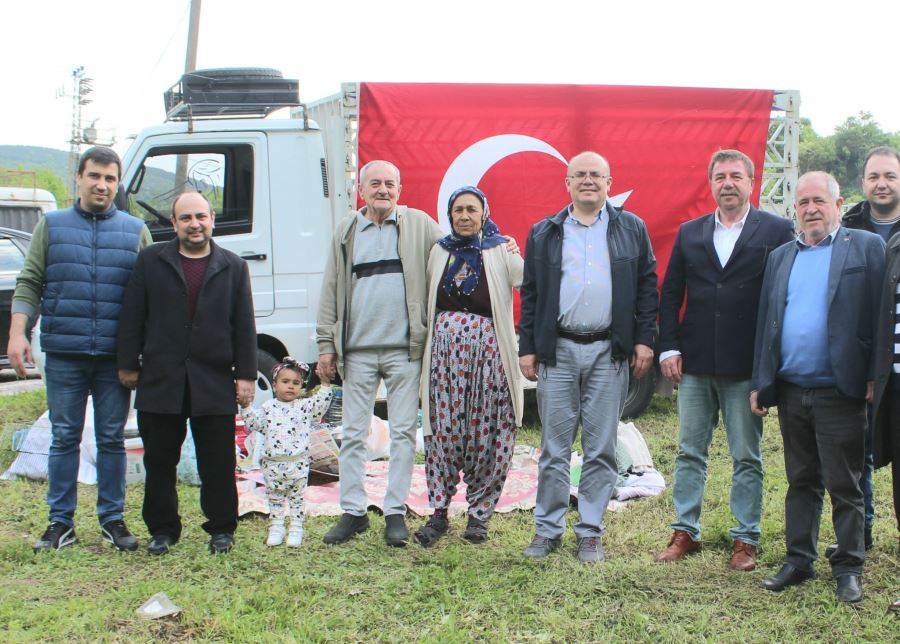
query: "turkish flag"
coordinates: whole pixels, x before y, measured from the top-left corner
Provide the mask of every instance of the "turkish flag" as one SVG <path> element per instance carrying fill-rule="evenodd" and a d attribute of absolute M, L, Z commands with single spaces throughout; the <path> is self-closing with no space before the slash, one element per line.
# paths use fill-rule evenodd
<path fill-rule="evenodd" d="M 756 182 L 752 201 L 757 204 L 773 96 L 772 90 L 754 90 L 619 86 L 363 83 L 360 88 L 358 147 L 360 166 L 374 159 L 388 159 L 401 169 L 401 203 L 426 211 L 446 226 L 447 197 L 455 188 L 472 183 L 487 193 L 493 218 L 503 234 L 514 236 L 523 248 L 531 226 L 545 216 L 555 214 L 571 201 L 564 184 L 566 160 L 585 150 L 594 150 L 608 159 L 613 179 L 609 199 L 638 215 L 647 223 L 657 260 L 661 283 L 679 224 L 716 209 L 708 185 L 708 160 L 718 149 L 735 148 L 747 154 L 756 164 Z"/>

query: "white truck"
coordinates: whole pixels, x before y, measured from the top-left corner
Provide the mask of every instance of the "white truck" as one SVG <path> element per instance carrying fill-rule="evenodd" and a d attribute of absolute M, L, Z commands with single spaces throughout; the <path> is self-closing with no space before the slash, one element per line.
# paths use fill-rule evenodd
<path fill-rule="evenodd" d="M 270 396 L 268 375 L 276 359 L 288 354 L 313 364 L 317 359 L 315 329 L 322 275 L 332 232 L 337 222 L 356 207 L 355 184 L 360 133 L 366 130 L 366 117 L 359 114 L 359 97 L 366 84 L 344 83 L 341 93 L 307 105 L 299 104 L 296 81 L 283 79 L 278 71 L 263 69 L 200 70 L 186 75 L 165 94 L 167 122 L 141 131 L 123 158 L 123 174 L 118 205 L 145 219 L 157 241 L 173 237 L 169 216 L 172 198 L 185 189 L 200 190 L 209 197 L 216 209 L 215 242 L 245 258 L 250 267 L 258 335 L 259 358 L 258 401 Z M 763 207 L 790 215 L 781 204 L 792 204 L 791 191 L 796 176 L 799 127 L 799 98 L 795 92 L 774 92 L 766 96 L 765 164 L 760 199 Z M 555 185 L 562 187 L 561 154 L 549 144 L 530 143 L 537 140 L 517 132 L 488 137 L 488 144 L 512 146 L 512 153 L 535 150 Z M 440 195 L 450 176 L 471 181 L 490 180 L 490 163 L 485 167 L 484 154 L 494 154 L 493 166 L 505 158 L 481 143 L 480 155 L 468 154 L 466 158 L 480 168 L 466 168 L 462 154 L 449 166 L 436 169 L 443 186 L 429 186 L 432 195 Z M 643 410 L 654 390 L 655 377 L 632 383 L 625 415 L 636 416 Z M 679 220 L 660 234 L 650 226 L 662 273 Z M 437 203 L 410 203 L 410 183 L 426 183 L 407 176 L 401 201 L 440 216 Z M 522 231 L 550 211 L 545 209 L 500 224 Z M 576 86 L 510 86 L 542 92 L 584 91 Z M 706 195 L 706 168 L 686 168 Z M 380 121 L 378 133 L 397 141 L 405 123 L 401 118 L 387 134 Z M 438 86 L 404 84 L 403 89 L 415 95 Z M 591 147 L 606 150 L 602 142 L 584 141 L 572 153 Z M 273 111 L 290 107 L 290 118 L 267 118 Z M 391 159 L 405 172 L 412 162 L 396 156 Z M 487 86 L 459 85 L 459 91 L 474 91 Z M 562 205 L 568 195 L 553 193 L 556 204 Z"/>
<path fill-rule="evenodd" d="M 0 187 L 0 227 L 23 231 L 28 233 L 32 232 L 39 219 L 43 214 L 57 209 L 57 203 L 52 193 L 44 189 L 19 187 Z"/>

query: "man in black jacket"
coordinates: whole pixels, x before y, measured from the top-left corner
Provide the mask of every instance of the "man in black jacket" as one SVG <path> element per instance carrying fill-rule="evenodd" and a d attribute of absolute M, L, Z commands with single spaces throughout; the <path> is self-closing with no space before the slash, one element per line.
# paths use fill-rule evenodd
<path fill-rule="evenodd" d="M 887 245 L 893 235 L 900 231 L 900 152 L 894 148 L 881 146 L 873 149 L 867 155 L 863 170 L 862 187 L 866 200 L 854 205 L 843 217 L 842 224 L 845 228 L 865 230 L 879 234 Z M 866 551 L 873 546 L 872 528 L 874 520 L 873 477 L 875 467 L 873 451 L 873 418 L 872 407 L 868 406 L 867 411 L 868 427 L 866 437 L 866 459 L 860 483 L 865 497 L 865 527 L 864 538 Z M 836 544 L 826 548 L 826 557 L 834 552 L 836 548 Z"/>
<path fill-rule="evenodd" d="M 138 426 L 143 443 L 146 480 L 143 517 L 152 538 L 147 550 L 152 554 L 164 554 L 180 537 L 181 529 L 176 488 L 176 469 L 186 432 L 186 420 L 190 420 L 201 484 L 200 505 L 207 519 L 202 528 L 210 534 L 209 552 L 224 553 L 232 548 L 237 521 L 237 493 L 235 483 L 234 419 L 238 403 L 245 406 L 253 400 L 257 367 L 255 322 L 248 266 L 239 256 L 216 245 L 211 239 L 215 213 L 206 198 L 200 193 L 183 193 L 172 204 L 172 222 L 178 238 L 150 246 L 139 255 L 125 294 L 119 328 L 118 355 L 119 378 L 124 386 L 137 389 Z"/>
<path fill-rule="evenodd" d="M 585 563 L 604 560 L 600 537 L 603 531 L 603 517 L 617 478 L 615 448 L 618 424 L 628 387 L 628 366 L 639 379 L 652 367 L 658 304 L 656 286 L 655 259 L 644 222 L 633 214 L 606 202 L 612 180 L 608 161 L 593 151 L 575 156 L 568 165 L 566 185 L 573 202 L 557 214 L 535 224 L 528 237 L 521 297 L 519 367 L 526 378 L 537 381 L 538 408 L 542 422 L 542 451 L 539 464 L 539 480 L 535 512 L 536 534 L 523 554 L 537 559 L 558 548 L 565 530 L 569 496 L 569 465 L 571 448 L 579 424 L 583 425 L 582 442 L 584 457 L 578 489 L 580 521 L 573 527 L 578 541 L 577 557 Z"/>
<path fill-rule="evenodd" d="M 733 464 L 730 507 L 738 525 L 730 530 L 733 547 L 730 568 L 740 571 L 754 570 L 759 541 L 763 485 L 763 470 L 761 454 L 762 419 L 751 413 L 748 402 L 753 363 L 753 344 L 762 279 L 768 253 L 794 238 L 791 221 L 752 207 L 749 200 L 753 189 L 754 167 L 751 159 L 738 150 L 720 150 L 713 155 L 709 165 L 710 190 L 717 204 L 716 211 L 680 225 L 660 294 L 660 365 L 663 374 L 678 385 L 679 443 L 675 466 L 673 496 L 676 518 L 668 547 L 656 557 L 659 562 L 677 561 L 701 548 L 700 516 L 706 479 L 708 450 L 721 412 Z M 687 300 L 683 318 L 680 311 Z"/>

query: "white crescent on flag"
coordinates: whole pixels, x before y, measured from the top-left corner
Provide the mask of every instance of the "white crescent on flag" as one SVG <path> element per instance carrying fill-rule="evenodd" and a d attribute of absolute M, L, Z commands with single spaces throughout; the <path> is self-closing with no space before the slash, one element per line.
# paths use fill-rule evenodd
<path fill-rule="evenodd" d="M 450 228 L 447 212 L 448 200 L 453 191 L 460 187 L 469 185 L 476 186 L 493 165 L 505 158 L 517 153 L 532 152 L 547 154 L 557 159 L 564 165 L 568 163 L 561 153 L 548 143 L 534 137 L 517 134 L 504 134 L 486 138 L 474 143 L 457 156 L 449 166 L 442 180 L 439 191 L 436 211 L 439 223 L 444 230 L 449 232 Z M 613 206 L 621 207 L 633 191 L 628 191 L 608 198 Z"/>

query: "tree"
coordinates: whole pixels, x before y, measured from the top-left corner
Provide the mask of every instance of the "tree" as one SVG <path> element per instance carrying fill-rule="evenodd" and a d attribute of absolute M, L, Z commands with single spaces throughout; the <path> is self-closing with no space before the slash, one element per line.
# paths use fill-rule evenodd
<path fill-rule="evenodd" d="M 0 167 L 0 183 L 8 187 L 40 188 L 51 192 L 55 198 L 58 205 L 63 206 L 67 201 L 67 189 L 62 179 L 49 168 L 45 167 L 38 167 L 25 171 L 21 165 L 14 169 Z"/>
<path fill-rule="evenodd" d="M 800 150 L 800 171 L 823 170 L 832 174 L 841 186 L 842 195 L 850 202 L 862 200 L 861 187 L 863 167 L 867 154 L 872 148 L 885 145 L 897 147 L 900 142 L 900 132 L 884 132 L 869 112 L 861 112 L 856 116 L 848 117 L 842 124 L 836 127 L 833 135 L 822 137 L 816 134 L 809 119 L 801 119 Z"/>

